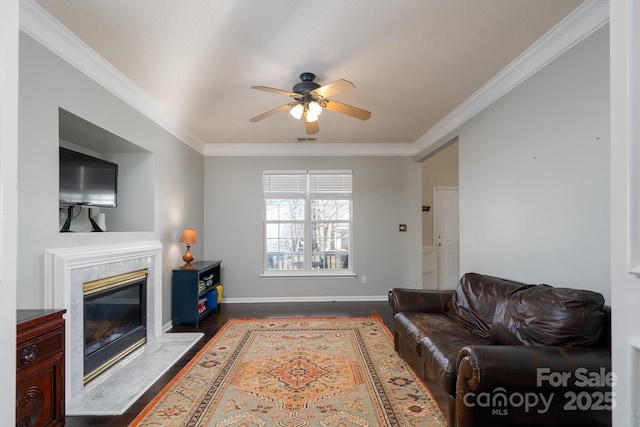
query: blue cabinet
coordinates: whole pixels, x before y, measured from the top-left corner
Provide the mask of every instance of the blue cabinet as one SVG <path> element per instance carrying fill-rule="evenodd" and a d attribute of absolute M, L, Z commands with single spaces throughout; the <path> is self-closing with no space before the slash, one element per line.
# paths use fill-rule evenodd
<path fill-rule="evenodd" d="M 191 324 L 198 328 L 199 321 L 212 311 L 219 308 L 217 287 L 221 284 L 221 261 L 199 261 L 192 263 L 193 269 L 174 269 L 172 276 L 172 317 L 173 325 Z"/>

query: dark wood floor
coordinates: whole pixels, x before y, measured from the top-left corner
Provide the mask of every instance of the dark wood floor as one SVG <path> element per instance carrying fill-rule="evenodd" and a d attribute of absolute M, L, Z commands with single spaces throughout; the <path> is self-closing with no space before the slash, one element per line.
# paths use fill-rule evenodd
<path fill-rule="evenodd" d="M 222 304 L 219 311 L 213 312 L 202 321 L 197 329 L 191 327 L 181 326 L 173 328 L 171 332 L 199 331 L 204 333 L 204 337 L 195 345 L 146 392 L 121 416 L 66 416 L 66 426 L 73 427 L 108 426 L 127 426 L 136 416 L 152 399 L 187 363 L 220 328 L 231 318 L 261 318 L 284 317 L 354 317 L 369 316 L 375 311 L 382 317 L 387 327 L 391 331 L 391 308 L 385 300 L 384 302 L 339 302 L 305 303 L 267 303 L 245 304 Z"/>

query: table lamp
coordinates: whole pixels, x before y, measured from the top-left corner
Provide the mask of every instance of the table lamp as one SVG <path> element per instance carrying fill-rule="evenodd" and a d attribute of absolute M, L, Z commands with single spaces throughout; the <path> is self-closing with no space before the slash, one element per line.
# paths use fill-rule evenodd
<path fill-rule="evenodd" d="M 185 262 L 185 264 L 179 268 L 184 269 L 193 269 L 194 267 L 191 263 L 195 258 L 190 250 L 190 244 L 197 244 L 197 239 L 196 230 L 189 228 L 185 228 L 178 242 L 186 243 L 186 251 L 182 258 Z"/>

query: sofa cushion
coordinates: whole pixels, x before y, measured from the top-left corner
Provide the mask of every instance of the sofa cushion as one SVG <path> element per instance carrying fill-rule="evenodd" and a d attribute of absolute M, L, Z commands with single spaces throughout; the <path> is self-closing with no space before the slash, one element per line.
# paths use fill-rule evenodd
<path fill-rule="evenodd" d="M 597 343 L 601 333 L 604 315 L 604 298 L 601 294 L 592 291 L 564 288 L 557 288 L 547 285 L 538 285 L 533 287 L 519 290 L 506 298 L 497 305 L 491 328 L 491 334 L 498 343 L 511 345 L 578 346 L 589 346 Z"/>
<path fill-rule="evenodd" d="M 474 334 L 466 327 L 443 314 L 426 314 L 425 320 L 421 321 L 425 328 L 425 335 L 422 339 L 420 344 L 424 369 L 424 375 L 427 383 L 439 383 L 450 396 L 455 396 L 455 388 L 457 372 L 457 357 L 460 350 L 466 345 L 490 345 L 491 341 Z"/>
<path fill-rule="evenodd" d="M 445 312 L 449 317 L 471 329 L 474 333 L 486 339 L 491 339 L 491 325 L 493 321 L 496 305 L 517 290 L 533 286 L 501 278 L 473 273 L 467 273 L 462 276 L 453 296 L 449 301 Z"/>
<path fill-rule="evenodd" d="M 427 326 L 429 322 L 429 315 L 424 313 L 406 312 L 399 312 L 394 316 L 393 323 L 395 332 L 399 334 L 403 339 L 418 356 L 420 356 L 420 342 L 427 332 Z"/>

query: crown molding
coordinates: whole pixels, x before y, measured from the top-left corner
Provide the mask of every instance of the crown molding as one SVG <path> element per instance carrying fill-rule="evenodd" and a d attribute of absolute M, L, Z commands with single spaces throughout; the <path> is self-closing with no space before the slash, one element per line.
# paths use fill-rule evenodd
<path fill-rule="evenodd" d="M 393 143 L 272 143 L 217 143 L 206 145 L 204 156 L 329 156 L 413 156 L 412 144 Z"/>
<path fill-rule="evenodd" d="M 20 29 L 99 84 L 201 154 L 209 156 L 412 156 L 411 144 L 397 144 L 393 143 L 383 144 L 370 143 L 364 144 L 355 143 L 347 144 L 298 144 L 276 143 L 206 143 L 192 133 L 170 115 L 145 92 L 137 86 L 74 34 L 56 20 L 45 10 L 32 0 L 20 0 Z"/>
<path fill-rule="evenodd" d="M 609 0 L 587 0 L 465 101 L 415 141 L 407 144 L 384 143 L 310 144 L 266 143 L 206 143 L 196 136 L 171 116 L 154 100 L 32 0 L 20 0 L 20 29 L 128 104 L 188 145 L 205 156 L 412 156 L 419 159 L 437 149 L 442 139 L 448 136 L 464 123 L 570 48 L 607 23 L 609 19 Z"/>
<path fill-rule="evenodd" d="M 74 34 L 56 20 L 45 10 L 32 0 L 20 0 L 20 10 L 19 23 L 20 29 L 99 84 L 119 98 L 197 151 L 203 153 L 206 144 L 166 112 L 157 102 L 92 49 Z"/>
<path fill-rule="evenodd" d="M 539 39 L 524 52 L 461 104 L 441 120 L 413 143 L 414 155 L 420 159 L 439 147 L 441 140 L 445 138 L 450 139 L 452 133 L 460 126 L 558 57 L 585 38 L 609 22 L 609 0 L 587 0 L 580 6 Z"/>

